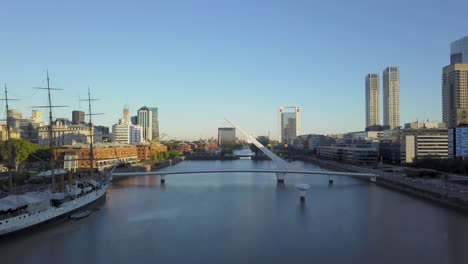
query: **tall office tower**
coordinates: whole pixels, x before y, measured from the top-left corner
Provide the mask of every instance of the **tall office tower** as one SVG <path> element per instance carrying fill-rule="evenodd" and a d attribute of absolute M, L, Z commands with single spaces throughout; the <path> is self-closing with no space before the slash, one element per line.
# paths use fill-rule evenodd
<path fill-rule="evenodd" d="M 81 111 L 76 110 L 72 111 L 72 123 L 75 124 L 84 124 L 85 122 L 85 113 L 82 111 Z"/>
<path fill-rule="evenodd" d="M 149 141 L 153 139 L 151 138 L 152 132 L 152 125 L 151 127 L 152 122 L 152 118 L 151 111 L 145 106 L 144 106 L 137 111 L 138 122 L 138 125 L 142 127 L 143 129 L 143 138 L 145 141 Z"/>
<path fill-rule="evenodd" d="M 400 73 L 398 67 L 387 67 L 383 72 L 383 101 L 384 123 L 384 127 L 388 129 L 392 129 L 400 127 Z"/>
<path fill-rule="evenodd" d="M 123 117 L 122 124 L 129 125 L 130 123 L 130 110 L 128 106 L 129 105 L 124 105 L 123 110 Z"/>
<path fill-rule="evenodd" d="M 300 134 L 300 106 L 283 106 L 279 108 L 279 143 L 291 143 L 292 140 Z"/>
<path fill-rule="evenodd" d="M 448 127 L 448 150 L 450 158 L 464 158 L 468 157 L 468 36 L 450 43 L 450 65 L 444 67 L 442 74 L 442 115 L 443 121 Z"/>
<path fill-rule="evenodd" d="M 465 37 L 455 41 L 450 44 L 450 55 L 451 53 L 450 60 L 451 64 L 468 63 L 468 36 L 465 36 Z"/>
<path fill-rule="evenodd" d="M 234 128 L 229 127 L 227 128 L 223 127 L 225 128 L 218 128 L 218 145 L 220 146 L 231 145 L 236 143 L 236 129 Z"/>
<path fill-rule="evenodd" d="M 136 125 L 138 124 L 138 117 L 136 116 L 132 116 L 131 119 L 131 124 Z"/>
<path fill-rule="evenodd" d="M 158 109 L 155 107 L 148 107 L 144 106 L 138 110 L 137 118 L 138 124 L 139 126 L 143 127 L 143 136 L 144 140 L 149 141 L 154 141 L 158 142 L 159 140 L 159 128 Z"/>
<path fill-rule="evenodd" d="M 443 121 L 450 128 L 456 127 L 462 125 L 468 125 L 468 63 L 463 64 L 452 64 L 444 67 L 442 77 L 442 109 Z"/>
<path fill-rule="evenodd" d="M 42 123 L 43 121 L 43 116 L 41 111 L 37 110 L 32 110 L 32 112 L 31 119 L 36 123 Z"/>
<path fill-rule="evenodd" d="M 380 125 L 380 107 L 379 100 L 380 102 L 379 91 L 379 78 L 378 74 L 371 74 L 366 75 L 366 128 L 371 126 Z"/>
<path fill-rule="evenodd" d="M 153 141 L 158 142 L 159 142 L 160 138 L 159 129 L 159 125 L 158 108 L 156 107 L 152 107 L 148 108 L 150 109 L 152 116 L 152 137 Z"/>

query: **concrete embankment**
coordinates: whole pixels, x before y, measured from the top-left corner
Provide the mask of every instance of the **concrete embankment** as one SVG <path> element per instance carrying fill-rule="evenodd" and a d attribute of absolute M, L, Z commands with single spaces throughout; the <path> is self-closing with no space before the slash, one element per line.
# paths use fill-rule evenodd
<path fill-rule="evenodd" d="M 121 168 L 117 168 L 116 167 L 115 172 L 122 172 L 120 173 L 127 172 L 142 172 L 157 171 L 164 168 L 171 166 L 173 166 L 183 161 L 185 157 L 179 157 L 169 160 L 164 160 L 156 163 L 152 163 L 140 164 L 130 166 Z"/>
<path fill-rule="evenodd" d="M 325 160 L 307 156 L 298 156 L 293 159 L 311 163 L 325 169 L 330 170 L 348 172 L 376 173 L 379 175 L 377 178 L 376 184 L 394 190 L 434 202 L 438 204 L 450 207 L 464 212 L 468 212 L 468 191 L 462 186 L 446 183 L 442 180 L 433 180 L 409 178 L 402 174 L 391 174 L 365 167 L 340 163 L 335 161 Z"/>
<path fill-rule="evenodd" d="M 203 161 L 221 160 L 236 160 L 240 158 L 236 156 L 205 156 L 199 155 L 201 156 L 194 155 L 190 155 L 185 158 L 186 160 Z"/>

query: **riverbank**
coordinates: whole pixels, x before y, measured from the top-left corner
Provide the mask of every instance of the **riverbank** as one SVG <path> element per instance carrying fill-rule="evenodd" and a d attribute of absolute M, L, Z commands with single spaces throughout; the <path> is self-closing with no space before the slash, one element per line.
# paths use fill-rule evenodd
<path fill-rule="evenodd" d="M 376 184 L 381 186 L 430 201 L 468 213 L 468 188 L 465 186 L 448 182 L 442 179 L 432 179 L 412 178 L 407 176 L 400 172 L 386 172 L 366 167 L 341 163 L 334 161 L 321 159 L 309 156 L 297 156 L 293 159 L 311 163 L 324 169 L 337 171 L 348 172 L 375 173 L 379 175 L 376 180 Z"/>
<path fill-rule="evenodd" d="M 114 172 L 124 173 L 122 172 L 142 172 L 157 171 L 170 166 L 173 166 L 181 162 L 186 158 L 182 157 L 177 157 L 175 158 L 161 161 L 156 163 L 152 163 L 138 164 L 127 167 L 119 168 L 115 168 Z"/>
<path fill-rule="evenodd" d="M 229 156 L 214 156 L 190 155 L 185 158 L 185 160 L 200 161 L 208 161 L 219 160 L 223 161 L 230 160 L 249 159 L 259 161 L 268 160 L 272 160 L 266 156 L 260 156 L 262 155 L 256 156 L 235 156 L 237 155 Z"/>

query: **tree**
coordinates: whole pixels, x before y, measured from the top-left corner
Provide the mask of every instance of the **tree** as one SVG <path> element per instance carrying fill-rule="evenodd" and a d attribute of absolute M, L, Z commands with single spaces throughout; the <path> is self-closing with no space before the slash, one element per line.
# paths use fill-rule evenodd
<path fill-rule="evenodd" d="M 31 153 L 28 159 L 28 160 L 32 162 L 37 161 L 49 162 L 52 154 L 52 151 L 50 147 L 44 147 L 37 149 L 35 152 Z"/>
<path fill-rule="evenodd" d="M 170 150 L 167 152 L 168 154 L 171 158 L 177 157 L 182 155 L 182 152 L 181 152 L 177 150 Z"/>
<path fill-rule="evenodd" d="M 160 153 L 156 152 L 154 152 L 150 154 L 149 157 L 150 161 L 155 162 L 155 161 L 159 161 L 159 156 L 158 154 Z"/>
<path fill-rule="evenodd" d="M 10 161 L 10 156 L 8 144 L 11 143 L 11 153 L 12 155 L 11 160 L 13 164 L 8 164 L 15 167 L 16 172 L 21 164 L 22 165 L 28 158 L 31 153 L 33 153 L 39 149 L 38 145 L 22 139 L 11 139 L 10 142 L 2 142 L 0 149 L 0 153 L 6 161 Z"/>

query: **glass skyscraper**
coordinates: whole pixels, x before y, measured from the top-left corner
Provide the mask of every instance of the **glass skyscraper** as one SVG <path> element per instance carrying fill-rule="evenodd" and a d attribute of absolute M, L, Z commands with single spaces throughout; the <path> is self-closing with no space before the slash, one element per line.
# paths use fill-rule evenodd
<path fill-rule="evenodd" d="M 465 37 L 455 41 L 450 44 L 450 51 L 451 55 L 450 58 L 451 64 L 466 63 L 468 63 L 468 36 L 465 36 Z"/>
<path fill-rule="evenodd" d="M 280 107 L 279 112 L 279 143 L 291 143 L 292 140 L 300 134 L 300 107 L 296 106 L 289 107 Z"/>
<path fill-rule="evenodd" d="M 143 127 L 143 138 L 147 141 L 152 141 L 159 142 L 159 127 L 158 108 L 156 107 L 148 107 L 144 106 L 138 110 L 137 121 L 139 126 Z"/>

